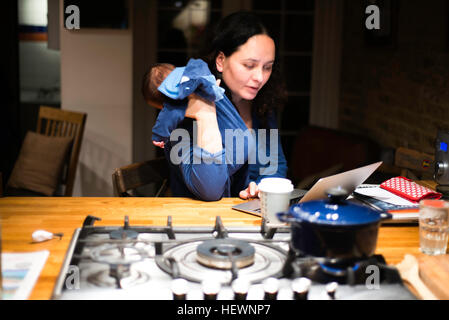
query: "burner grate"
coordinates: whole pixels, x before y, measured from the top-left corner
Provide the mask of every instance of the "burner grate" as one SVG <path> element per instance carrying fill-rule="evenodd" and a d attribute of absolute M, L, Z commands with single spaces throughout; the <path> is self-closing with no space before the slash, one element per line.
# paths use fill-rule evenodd
<path fill-rule="evenodd" d="M 271 245 L 275 241 L 256 241 L 246 240 L 255 250 L 253 263 L 245 267 L 226 270 L 219 269 L 201 264 L 197 258 L 197 247 L 204 243 L 202 240 L 179 243 L 163 251 L 161 244 L 156 251 L 155 261 L 159 268 L 169 274 L 174 278 L 180 277 L 190 281 L 199 283 L 205 278 L 213 278 L 223 284 L 228 284 L 238 277 L 243 277 L 253 283 L 257 283 L 271 276 L 280 277 L 282 268 L 285 261 L 287 252 L 277 246 Z"/>
<path fill-rule="evenodd" d="M 198 262 L 206 266 L 221 269 L 227 269 L 242 268 L 252 264 L 254 261 L 255 249 L 251 244 L 245 241 L 234 239 L 214 239 L 212 240 L 207 240 L 197 246 L 196 250 Z"/>

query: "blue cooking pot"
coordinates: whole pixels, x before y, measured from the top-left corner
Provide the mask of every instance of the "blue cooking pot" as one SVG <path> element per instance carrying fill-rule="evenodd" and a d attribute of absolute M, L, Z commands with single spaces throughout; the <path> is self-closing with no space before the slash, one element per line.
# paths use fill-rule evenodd
<path fill-rule="evenodd" d="M 327 191 L 328 198 L 324 200 L 310 201 L 292 205 L 287 212 L 277 214 L 280 221 L 291 223 L 291 247 L 301 255 L 309 256 L 335 258 L 365 258 L 373 255 L 376 248 L 378 232 L 379 227 L 382 220 L 391 218 L 391 214 L 384 212 L 380 212 L 364 205 L 358 204 L 345 200 L 349 194 L 343 189 L 335 188 Z"/>

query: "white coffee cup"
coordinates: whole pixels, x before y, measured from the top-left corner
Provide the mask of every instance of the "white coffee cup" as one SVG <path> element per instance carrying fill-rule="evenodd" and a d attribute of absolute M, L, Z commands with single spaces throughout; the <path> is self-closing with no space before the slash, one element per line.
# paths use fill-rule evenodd
<path fill-rule="evenodd" d="M 265 178 L 258 184 L 259 192 L 259 196 L 261 204 L 261 213 L 268 226 L 279 226 L 286 225 L 277 218 L 276 214 L 280 212 L 284 212 L 288 210 L 290 202 L 290 197 L 293 190 L 293 185 L 289 179 L 281 178 Z"/>

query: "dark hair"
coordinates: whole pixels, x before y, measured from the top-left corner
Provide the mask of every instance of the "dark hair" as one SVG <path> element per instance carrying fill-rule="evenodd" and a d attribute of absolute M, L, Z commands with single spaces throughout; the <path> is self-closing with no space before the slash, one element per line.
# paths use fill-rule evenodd
<path fill-rule="evenodd" d="M 256 35 L 264 34 L 273 39 L 266 28 L 258 17 L 251 12 L 240 11 L 227 16 L 221 20 L 207 40 L 208 48 L 202 54 L 211 71 L 217 78 L 221 78 L 221 74 L 216 68 L 216 59 L 221 51 L 227 57 L 233 54 L 242 45 L 246 43 L 248 39 Z M 275 108 L 281 108 L 285 104 L 287 95 L 283 82 L 281 79 L 280 69 L 276 52 L 276 58 L 270 78 L 253 101 L 253 107 L 256 113 L 261 120 L 262 127 L 267 127 L 267 117 L 268 113 L 274 111 Z M 228 98 L 230 98 L 230 93 L 223 80 L 221 85 L 225 87 Z"/>
<path fill-rule="evenodd" d="M 150 104 L 162 105 L 165 99 L 164 95 L 158 91 L 158 88 L 164 80 L 169 73 L 174 70 L 175 67 L 173 65 L 165 63 L 156 63 L 150 67 L 148 71 L 144 75 L 142 80 L 141 91 L 143 96 L 146 102 Z"/>

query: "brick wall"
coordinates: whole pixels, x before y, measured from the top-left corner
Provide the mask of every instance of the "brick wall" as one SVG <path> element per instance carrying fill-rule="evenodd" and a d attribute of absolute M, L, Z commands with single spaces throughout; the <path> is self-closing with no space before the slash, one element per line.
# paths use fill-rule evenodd
<path fill-rule="evenodd" d="M 411 0 L 399 1 L 397 37 L 394 45 L 385 47 L 371 47 L 366 44 L 364 34 L 364 1 L 345 1 L 342 68 L 339 113 L 339 127 L 343 130 L 368 136 L 384 147 L 397 147 L 402 146 L 430 153 L 434 153 L 434 141 L 438 128 L 449 129 L 449 26 L 448 22 L 449 4 L 444 0 L 431 0 L 427 1 Z"/>

